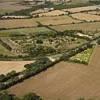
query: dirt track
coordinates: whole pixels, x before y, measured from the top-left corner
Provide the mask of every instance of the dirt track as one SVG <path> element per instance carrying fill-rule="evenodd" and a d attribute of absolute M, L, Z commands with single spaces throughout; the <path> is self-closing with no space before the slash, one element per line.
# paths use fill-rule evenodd
<path fill-rule="evenodd" d="M 15 93 L 17 95 L 24 95 L 24 94 L 32 91 L 35 92 L 40 95 L 45 99 L 43 100 L 76 100 L 80 97 L 84 97 L 95 98 L 95 96 L 100 96 L 100 47 L 96 47 L 92 56 L 92 58 L 90 64 L 88 66 L 77 64 L 65 62 L 61 62 L 53 67 L 48 69 L 47 71 L 43 72 L 36 76 L 26 80 L 22 83 L 16 85 L 10 88 L 9 87 L 9 91 L 12 93 Z M 100 100 L 100 97 L 99 99 L 96 100 Z"/>

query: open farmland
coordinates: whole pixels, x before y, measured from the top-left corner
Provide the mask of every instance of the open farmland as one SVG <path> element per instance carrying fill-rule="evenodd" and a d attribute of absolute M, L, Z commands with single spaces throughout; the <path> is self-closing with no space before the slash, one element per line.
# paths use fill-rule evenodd
<path fill-rule="evenodd" d="M 37 22 L 37 21 L 43 24 L 44 25 L 56 25 L 63 24 L 78 23 L 82 21 L 76 20 L 74 19 L 66 15 L 67 16 L 63 16 L 49 17 L 42 17 L 38 18 L 26 19 L 16 19 L 10 20 L 12 19 L 6 20 L 0 20 L 0 28 L 13 28 L 28 27 L 36 27 L 38 25 Z"/>
<path fill-rule="evenodd" d="M 15 19 L 11 20 L 12 19 L 8 20 L 0 20 L 0 28 L 14 28 L 27 27 L 32 27 L 37 26 L 37 24 L 35 20 L 33 19 Z"/>
<path fill-rule="evenodd" d="M 99 15 L 100 17 L 100 10 L 96 10 L 98 11 L 91 11 L 87 12 L 88 14 Z"/>
<path fill-rule="evenodd" d="M 100 87 L 99 89 L 100 82 L 99 78 L 100 74 L 100 66 L 99 68 L 100 62 L 99 60 L 100 56 L 100 47 L 98 46 L 97 46 L 94 51 L 92 56 L 91 57 L 91 61 L 89 65 L 88 66 L 84 65 L 77 64 L 65 62 L 61 62 L 57 64 L 53 67 L 48 69 L 47 71 L 43 72 L 36 76 L 26 80 L 22 83 L 16 85 L 8 89 L 11 92 L 9 93 L 14 93 L 18 95 L 22 95 L 29 92 L 34 91 L 44 97 L 44 100 L 76 100 L 81 97 L 90 98 L 94 99 L 99 98 L 96 100 L 99 100 L 100 92 Z"/>
<path fill-rule="evenodd" d="M 50 27 L 58 31 L 72 30 L 81 30 L 87 32 L 89 31 L 92 32 L 100 31 L 100 22 L 87 22 L 83 23 L 79 23 L 75 24 L 64 25 L 52 26 Z"/>
<path fill-rule="evenodd" d="M 64 11 L 67 11 L 71 13 L 77 13 L 86 11 L 90 11 L 98 9 L 100 9 L 100 6 L 98 5 L 94 6 L 90 6 L 82 7 L 78 7 L 74 8 L 64 9 Z"/>
<path fill-rule="evenodd" d="M 68 13 L 60 10 L 55 10 L 50 12 L 44 13 L 39 14 L 39 16 L 59 16 L 67 14 Z"/>
<path fill-rule="evenodd" d="M 83 13 L 78 13 L 70 15 L 74 18 L 85 21 L 89 22 L 92 21 L 100 21 L 100 16 L 96 15 L 94 15 Z"/>
<path fill-rule="evenodd" d="M 24 66 L 26 64 L 32 63 L 34 61 L 5 61 L 7 62 L 3 61 L 0 61 L 0 74 L 6 74 L 12 71 L 13 70 L 17 72 L 23 71 L 25 69 Z"/>
<path fill-rule="evenodd" d="M 52 32 L 52 31 L 44 27 L 38 27 L 34 28 L 24 28 L 16 29 L 2 30 L 0 32 L 0 36 L 4 36 L 4 37 L 16 35 L 25 35 L 38 33 L 43 32 L 48 32 L 46 33 L 51 32 Z"/>
<path fill-rule="evenodd" d="M 36 20 L 40 22 L 44 25 L 58 25 L 65 24 L 78 23 L 82 22 L 83 21 L 76 20 L 66 15 L 65 16 L 61 16 L 49 17 L 41 17 Z"/>
<path fill-rule="evenodd" d="M 30 7 L 23 5 L 19 4 L 21 1 L 16 0 L 18 1 L 12 0 L 14 1 L 7 1 L 9 2 L 4 1 L 0 2 L 0 14 L 13 13 L 11 12 L 18 11 L 24 9 L 28 9 Z M 2 0 L 0 0 L 0 1 L 1 1 Z"/>

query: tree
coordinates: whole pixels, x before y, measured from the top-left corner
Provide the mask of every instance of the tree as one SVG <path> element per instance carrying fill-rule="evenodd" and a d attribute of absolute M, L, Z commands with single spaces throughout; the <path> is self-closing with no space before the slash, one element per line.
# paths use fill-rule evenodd
<path fill-rule="evenodd" d="M 40 96 L 38 96 L 34 93 L 28 93 L 30 94 L 25 95 L 22 100 L 42 100 Z"/>

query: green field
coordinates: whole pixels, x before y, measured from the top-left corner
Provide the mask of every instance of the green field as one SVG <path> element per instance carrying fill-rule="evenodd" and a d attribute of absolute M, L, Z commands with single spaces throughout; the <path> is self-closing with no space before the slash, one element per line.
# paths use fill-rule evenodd
<path fill-rule="evenodd" d="M 12 53 L 3 46 L 0 44 L 0 54 L 7 55 L 14 55 Z"/>
<path fill-rule="evenodd" d="M 70 61 L 75 62 L 86 64 L 88 64 L 92 53 L 94 49 L 95 48 L 88 48 L 88 49 L 84 51 L 81 53 L 77 54 L 69 59 Z"/>
<path fill-rule="evenodd" d="M 4 30 L 0 31 L 0 36 L 11 36 L 16 34 L 19 35 L 25 35 L 30 34 L 38 33 L 42 32 L 40 33 L 47 32 L 47 33 L 52 31 L 44 27 L 37 27 L 35 28 L 24 28 L 16 29 Z"/>

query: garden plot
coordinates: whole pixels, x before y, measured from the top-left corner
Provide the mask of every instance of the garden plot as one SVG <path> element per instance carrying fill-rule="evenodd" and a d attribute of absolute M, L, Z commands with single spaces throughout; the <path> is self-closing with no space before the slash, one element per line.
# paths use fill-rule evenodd
<path fill-rule="evenodd" d="M 96 15 L 94 15 L 83 13 L 75 13 L 77 14 L 72 14 L 71 16 L 76 19 L 77 19 L 89 22 L 92 21 L 100 21 L 100 16 Z"/>
<path fill-rule="evenodd" d="M 63 53 L 65 51 L 80 45 L 84 43 L 82 42 L 86 42 L 86 40 L 72 37 L 68 36 L 59 36 L 61 37 L 57 36 L 55 37 L 54 33 L 52 34 L 53 33 L 49 34 L 51 33 L 42 34 L 38 33 L 40 34 L 36 34 L 36 36 L 32 37 L 31 36 L 27 36 L 16 38 L 17 37 L 12 37 L 12 40 L 19 44 L 19 46 L 20 44 L 23 50 L 23 53 L 26 53 L 31 56 L 35 57 L 43 55 L 50 55 L 54 54 Z M 44 37 L 46 38 L 41 38 Z"/>
<path fill-rule="evenodd" d="M 77 13 L 82 12 L 95 10 L 100 9 L 100 6 L 98 5 L 94 6 L 92 6 L 82 7 L 73 8 L 67 9 L 63 9 L 63 11 L 67 11 L 71 13 Z"/>

